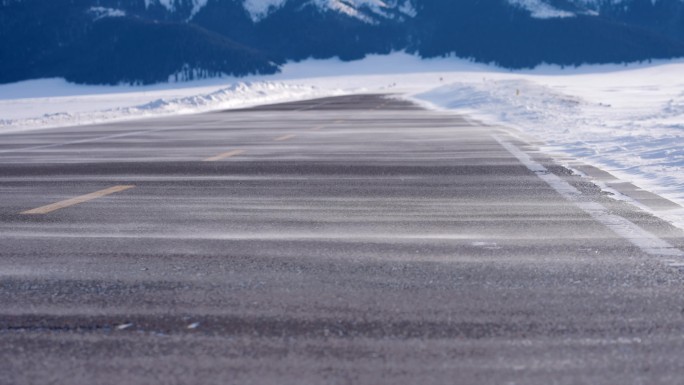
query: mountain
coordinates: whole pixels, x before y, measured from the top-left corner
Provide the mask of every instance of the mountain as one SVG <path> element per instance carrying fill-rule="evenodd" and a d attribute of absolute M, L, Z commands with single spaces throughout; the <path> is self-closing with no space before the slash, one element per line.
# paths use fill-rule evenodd
<path fill-rule="evenodd" d="M 179 8 L 172 11 L 163 7 L 134 0 L 109 2 L 84 0 L 3 0 L 0 18 L 0 83 L 43 77 L 63 77 L 70 81 L 95 84 L 139 83 L 146 84 L 178 79 L 185 80 L 222 74 L 245 75 L 252 73 L 275 73 L 279 68 L 269 55 L 183 19 Z M 120 7 L 113 8 L 114 3 Z"/>
<path fill-rule="evenodd" d="M 462 57 L 469 57 L 479 61 L 492 62 L 510 68 L 532 67 L 541 63 L 550 63 L 564 65 L 579 65 L 585 63 L 615 63 L 682 56 L 684 40 L 661 33 L 654 28 L 629 22 L 609 12 L 602 4 L 583 1 L 542 0 L 483 0 L 444 2 L 426 0 L 420 8 L 415 21 L 422 39 L 415 49 L 423 56 L 439 56 L 453 53 Z M 629 4 L 641 4 L 643 0 L 633 0 Z M 680 0 L 656 0 L 674 2 L 680 3 Z M 627 0 L 622 5 L 627 8 Z"/>
<path fill-rule="evenodd" d="M 368 54 L 404 50 L 428 57 L 455 55 L 512 68 L 532 67 L 541 63 L 567 65 L 634 61 L 684 56 L 684 0 L 49 0 L 0 0 L 0 83 L 45 77 L 62 77 L 78 83 L 101 84 L 134 83 L 145 84 L 168 81 L 180 81 L 226 74 L 240 76 L 255 73 L 267 74 L 277 72 L 281 64 L 288 60 L 337 57 L 346 60 L 361 58 Z"/>

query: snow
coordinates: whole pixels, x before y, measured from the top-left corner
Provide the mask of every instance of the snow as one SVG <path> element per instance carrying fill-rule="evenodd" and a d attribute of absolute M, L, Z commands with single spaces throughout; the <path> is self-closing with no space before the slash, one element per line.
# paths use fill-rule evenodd
<path fill-rule="evenodd" d="M 414 96 L 437 108 L 457 111 L 489 123 L 511 126 L 546 143 L 542 150 L 548 153 L 554 153 L 596 166 L 611 173 L 620 179 L 684 205 L 684 80 L 681 76 L 684 70 L 684 60 L 622 68 L 618 66 L 598 66 L 562 71 L 557 68 L 548 67 L 522 73 L 483 73 L 480 79 L 466 78 Z M 665 218 L 684 228 L 684 218 L 680 212 L 676 216 Z"/>
<path fill-rule="evenodd" d="M 378 22 L 373 17 L 378 16 L 388 18 L 392 15 L 386 11 L 393 9 L 408 17 L 415 17 L 418 13 L 411 0 L 309 0 L 303 4 L 311 4 L 324 11 L 331 11 L 338 12 L 365 22 L 373 24 Z M 575 17 L 577 13 L 596 16 L 602 4 L 617 4 L 626 3 L 626 0 L 571 0 L 567 3 L 580 7 L 581 11 L 573 12 L 560 9 L 554 6 L 551 0 L 507 0 L 510 4 L 524 9 L 530 12 L 531 17 L 542 19 Z M 254 22 L 259 22 L 266 18 L 273 12 L 285 5 L 288 0 L 233 0 L 242 2 L 244 8 Z M 188 21 L 192 19 L 198 12 L 206 6 L 209 0 L 144 0 L 146 8 L 156 4 L 163 7 L 169 12 L 175 12 L 180 9 L 187 9 L 179 6 L 190 4 L 191 8 Z M 9 0 L 2 0 L 2 4 L 9 4 Z M 651 0 L 654 5 L 658 0 Z"/>
<path fill-rule="evenodd" d="M 124 324 L 120 324 L 115 327 L 116 330 L 125 330 L 129 328 L 134 325 L 131 323 L 128 323 Z"/>
<path fill-rule="evenodd" d="M 570 0 L 566 3 L 577 6 L 580 10 L 574 10 L 577 12 L 572 12 L 556 8 L 553 4 L 558 3 L 551 0 L 507 0 L 511 4 L 520 7 L 529 11 L 532 17 L 541 19 L 574 17 L 578 14 L 593 16 L 598 16 L 601 8 L 605 5 L 613 6 L 617 5 L 621 5 L 626 9 L 633 5 L 633 1 L 625 0 Z M 657 0 L 649 0 L 653 6 L 659 1 Z"/>
<path fill-rule="evenodd" d="M 287 0 L 244 0 L 243 6 L 250 15 L 251 19 L 255 22 L 260 21 L 269 15 L 273 11 L 281 7 L 285 4 Z"/>
<path fill-rule="evenodd" d="M 412 0 L 405 0 L 404 2 L 400 4 L 398 8 L 400 12 L 410 17 L 415 18 L 417 15 L 417 11 L 411 1 Z"/>
<path fill-rule="evenodd" d="M 358 5 L 353 3 L 358 2 L 353 0 L 349 2 L 345 1 L 335 0 L 314 0 L 314 4 L 316 4 L 320 9 L 327 10 L 333 10 L 346 15 L 350 17 L 356 18 L 365 22 L 373 23 L 372 19 L 364 14 L 358 9 Z M 379 6 L 375 4 L 369 4 L 377 6 L 373 9 L 379 9 Z"/>
<path fill-rule="evenodd" d="M 388 18 L 387 10 L 392 9 L 396 9 L 403 14 L 410 17 L 415 17 L 417 13 L 410 0 L 389 0 L 385 1 L 379 0 L 311 0 L 310 3 L 323 11 L 332 11 L 344 14 L 350 17 L 369 23 L 376 23 L 371 16 L 379 16 Z M 243 5 L 253 21 L 258 22 L 266 18 L 273 12 L 285 4 L 288 0 L 244 0 Z"/>
<path fill-rule="evenodd" d="M 189 19 L 192 19 L 201 9 L 207 5 L 208 0 L 194 0 L 193 2 L 193 6 L 191 10 L 191 15 L 190 13 Z"/>
<path fill-rule="evenodd" d="M 326 10 L 332 10 L 369 23 L 374 23 L 373 19 L 360 10 L 364 8 L 369 9 L 373 14 L 387 17 L 385 10 L 390 6 L 381 0 L 314 0 L 314 3 L 320 8 Z"/>
<path fill-rule="evenodd" d="M 267 81 L 226 83 L 208 85 L 212 82 L 197 82 L 188 84 L 185 88 L 173 88 L 169 85 L 165 86 L 147 87 L 140 90 L 130 86 L 113 87 L 72 85 L 58 79 L 50 79 L 17 83 L 0 87 L 0 133 L 14 132 L 71 125 L 79 125 L 169 115 L 201 112 L 233 108 L 240 108 L 263 104 L 342 94 L 342 90 L 321 90 L 309 85 L 287 84 Z M 23 90 L 15 93 L 17 89 Z"/>
<path fill-rule="evenodd" d="M 560 10 L 541 0 L 508 0 L 510 4 L 517 6 L 524 9 L 528 10 L 533 18 L 545 19 L 554 18 L 564 18 L 577 16 L 574 13 Z"/>
<path fill-rule="evenodd" d="M 112 17 L 122 17 L 126 16 L 126 12 L 122 10 L 110 8 L 100 7 L 90 7 L 89 12 L 94 15 L 94 20 L 98 20 L 103 18 Z"/>
<path fill-rule="evenodd" d="M 490 124 L 507 126 L 543 142 L 543 151 L 599 167 L 628 182 L 684 205 L 684 76 L 684 60 L 662 61 L 649 64 L 588 66 L 562 69 L 554 66 L 544 66 L 531 70 L 514 72 L 455 58 L 423 60 L 401 52 L 386 56 L 371 56 L 361 61 L 343 63 L 337 59 L 308 61 L 287 64 L 280 75 L 254 76 L 242 79 L 228 78 L 140 87 L 128 86 L 79 86 L 57 79 L 43 79 L 0 86 L 0 132 L 12 132 L 58 126 L 206 111 L 350 93 L 371 92 L 392 93 L 415 100 L 431 108 L 463 114 Z M 676 213 L 678 217 L 668 219 L 684 227 L 684 215 Z"/>
<path fill-rule="evenodd" d="M 145 4 L 146 8 L 150 6 L 155 3 L 156 3 L 164 7 L 169 11 L 171 12 L 175 11 L 175 0 L 145 0 Z"/>
<path fill-rule="evenodd" d="M 182 3 L 191 3 L 192 7 L 188 20 L 192 19 L 203 7 L 207 5 L 208 0 L 144 0 L 146 9 L 147 8 L 154 4 L 158 4 L 163 7 L 167 9 L 167 11 L 172 12 L 176 12 L 176 5 Z"/>

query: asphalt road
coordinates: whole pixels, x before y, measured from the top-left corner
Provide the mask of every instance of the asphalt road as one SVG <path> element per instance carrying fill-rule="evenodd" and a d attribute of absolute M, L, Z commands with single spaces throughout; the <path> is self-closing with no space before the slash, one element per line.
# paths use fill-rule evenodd
<path fill-rule="evenodd" d="M 684 378 L 683 233 L 660 220 L 609 196 L 594 185 L 553 162 L 505 128 L 484 126 L 454 115 L 422 110 L 408 103 L 375 95 L 332 98 L 231 111 L 83 127 L 53 129 L 0 136 L 0 384 L 681 384 Z"/>

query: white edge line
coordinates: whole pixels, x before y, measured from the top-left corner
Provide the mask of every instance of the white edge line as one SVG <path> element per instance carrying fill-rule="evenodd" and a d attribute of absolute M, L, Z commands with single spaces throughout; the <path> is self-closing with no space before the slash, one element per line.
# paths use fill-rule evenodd
<path fill-rule="evenodd" d="M 542 165 L 534 160 L 527 154 L 519 149 L 514 145 L 495 134 L 491 136 L 502 146 L 529 169 L 566 199 L 588 214 L 593 218 L 649 255 L 684 258 L 684 252 L 628 220 L 620 216 L 610 213 L 606 207 L 597 202 L 592 201 L 584 197 L 580 191 L 558 176 L 550 172 Z M 668 261 L 669 266 L 677 267 L 684 264 L 684 261 Z"/>

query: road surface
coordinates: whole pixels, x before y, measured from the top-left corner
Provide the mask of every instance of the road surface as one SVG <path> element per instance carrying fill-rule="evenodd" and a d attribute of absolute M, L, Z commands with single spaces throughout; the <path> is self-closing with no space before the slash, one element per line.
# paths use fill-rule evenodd
<path fill-rule="evenodd" d="M 681 384 L 684 373 L 683 233 L 666 223 L 604 193 L 589 181 L 558 165 L 506 128 L 485 126 L 456 115 L 423 110 L 407 102 L 380 95 L 357 95 L 230 111 L 1 135 L 0 145 L 0 384 L 633 384 Z"/>

